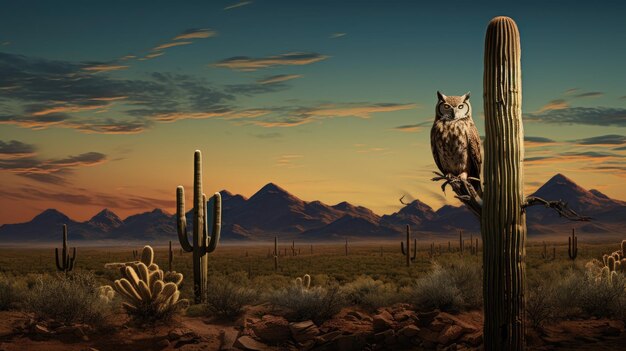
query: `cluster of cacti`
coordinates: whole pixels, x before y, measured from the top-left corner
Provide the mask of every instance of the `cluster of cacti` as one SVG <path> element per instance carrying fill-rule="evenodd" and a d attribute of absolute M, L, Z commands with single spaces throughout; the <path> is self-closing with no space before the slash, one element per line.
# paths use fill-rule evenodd
<path fill-rule="evenodd" d="M 568 238 L 568 255 L 571 260 L 575 260 L 577 256 L 578 252 L 577 241 L 577 237 L 575 234 L 575 229 L 572 229 L 572 233 L 571 237 Z"/>
<path fill-rule="evenodd" d="M 153 249 L 149 246 L 145 246 L 142 252 L 140 261 L 124 263 L 110 263 L 105 265 L 106 268 L 119 268 L 122 278 L 114 282 L 113 289 L 126 301 L 121 304 L 130 315 L 156 318 L 168 312 L 186 307 L 188 305 L 188 301 L 184 299 L 179 299 L 180 295 L 179 286 L 183 279 L 182 274 L 178 273 L 168 272 L 171 281 L 167 282 L 165 279 L 165 274 L 153 260 L 154 256 Z M 109 290 L 104 288 L 105 291 Z"/>
<path fill-rule="evenodd" d="M 306 274 L 302 277 L 298 277 L 294 280 L 294 284 L 299 288 L 302 290 L 307 290 L 310 288 L 311 282 L 311 278 L 309 274 Z"/>
<path fill-rule="evenodd" d="M 76 252 L 76 248 L 71 248 L 72 252 L 70 256 L 67 243 L 67 225 L 63 223 L 62 246 L 62 252 L 60 257 L 59 253 L 59 249 L 55 247 L 55 256 L 56 266 L 58 270 L 65 273 L 69 272 L 73 270 L 75 264 Z"/>
<path fill-rule="evenodd" d="M 430 245 L 429 252 L 428 251 L 429 258 L 433 258 L 437 255 L 441 256 L 441 244 L 439 244 L 437 249 L 435 249 L 435 244 L 433 241 Z"/>
<path fill-rule="evenodd" d="M 113 288 L 109 285 L 105 285 L 98 288 L 98 295 L 100 299 L 103 303 L 111 303 L 115 296 L 115 292 Z"/>
<path fill-rule="evenodd" d="M 216 192 L 213 197 L 213 211 L 208 211 L 209 204 L 207 202 L 206 196 L 202 190 L 202 161 L 201 152 L 196 150 L 194 154 L 193 210 L 193 237 L 190 244 L 187 232 L 187 226 L 185 214 L 185 203 L 184 188 L 178 185 L 176 194 L 177 208 L 176 216 L 179 241 L 183 250 L 187 252 L 193 252 L 194 297 L 195 303 L 200 303 L 206 300 L 205 294 L 207 286 L 208 264 L 208 254 L 215 250 L 219 242 L 221 226 L 221 197 L 219 192 Z M 209 224 L 211 224 L 212 231 L 209 233 Z"/>
<path fill-rule="evenodd" d="M 543 243 L 543 250 L 541 254 L 542 259 L 549 261 L 554 260 L 556 257 L 556 249 L 553 245 L 552 252 L 552 256 L 550 256 L 547 250 L 547 245 L 545 241 Z"/>
<path fill-rule="evenodd" d="M 410 235 L 410 226 L 406 224 L 406 251 L 404 242 L 401 242 L 401 252 L 405 257 L 406 255 L 406 267 L 410 267 L 411 262 L 416 260 L 417 252 L 417 243 L 416 238 L 414 239 L 413 244 L 413 252 L 411 256 L 411 254 Z M 382 255 L 382 246 L 381 248 L 381 257 Z"/>

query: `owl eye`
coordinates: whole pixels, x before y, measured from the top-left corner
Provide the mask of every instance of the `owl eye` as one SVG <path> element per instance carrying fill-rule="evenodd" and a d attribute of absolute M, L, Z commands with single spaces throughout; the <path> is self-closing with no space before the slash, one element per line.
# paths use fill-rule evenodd
<path fill-rule="evenodd" d="M 450 109 L 452 107 L 448 104 L 444 104 L 444 108 L 446 109 Z"/>
<path fill-rule="evenodd" d="M 464 107 L 463 103 L 462 105 L 461 103 L 458 107 L 459 109 L 463 109 Z"/>

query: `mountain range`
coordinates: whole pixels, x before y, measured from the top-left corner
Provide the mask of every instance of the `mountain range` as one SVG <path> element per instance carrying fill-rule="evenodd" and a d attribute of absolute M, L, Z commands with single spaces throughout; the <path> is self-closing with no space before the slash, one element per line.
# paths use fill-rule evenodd
<path fill-rule="evenodd" d="M 222 226 L 222 239 L 228 241 L 240 241 L 267 240 L 277 234 L 284 238 L 297 238 L 308 241 L 330 240 L 347 237 L 374 240 L 395 239 L 401 236 L 407 223 L 413 230 L 426 235 L 442 237 L 455 235 L 460 230 L 479 233 L 479 221 L 462 206 L 446 205 L 436 210 L 416 199 L 393 214 L 380 216 L 364 207 L 342 202 L 331 206 L 318 201 L 303 201 L 275 184 L 269 183 L 249 198 L 225 190 L 221 191 L 223 205 Z M 74 240 L 98 240 L 149 241 L 176 240 L 175 216 L 159 209 L 130 216 L 123 220 L 112 211 L 104 209 L 85 222 L 76 221 L 54 209 L 47 209 L 28 222 L 0 225 L 0 242 L 24 242 L 33 241 L 44 242 L 59 241 L 62 224 L 67 224 L 70 238 Z M 541 235 L 567 232 L 574 224 L 579 231 L 587 233 L 619 233 L 626 223 L 626 202 L 612 199 L 595 189 L 589 190 L 584 189 L 562 174 L 556 174 L 533 194 L 548 200 L 565 200 L 571 208 L 579 213 L 594 218 L 591 222 L 573 223 L 559 217 L 554 211 L 538 206 L 529 208 L 527 213 L 528 235 Z M 187 214 L 189 226 L 192 222 L 190 210 Z"/>

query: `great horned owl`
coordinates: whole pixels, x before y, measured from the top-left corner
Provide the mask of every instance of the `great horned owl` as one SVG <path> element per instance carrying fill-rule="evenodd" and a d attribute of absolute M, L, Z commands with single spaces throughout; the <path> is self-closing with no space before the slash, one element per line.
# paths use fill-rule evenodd
<path fill-rule="evenodd" d="M 481 150 L 481 140 L 471 116 L 471 105 L 469 101 L 470 96 L 469 92 L 461 96 L 447 96 L 437 91 L 438 101 L 436 107 L 436 116 L 431 131 L 431 148 L 436 165 L 443 174 L 457 176 L 463 179 L 470 177 L 480 179 L 482 159 Z M 480 181 L 471 180 L 471 184 L 478 194 L 482 194 Z"/>

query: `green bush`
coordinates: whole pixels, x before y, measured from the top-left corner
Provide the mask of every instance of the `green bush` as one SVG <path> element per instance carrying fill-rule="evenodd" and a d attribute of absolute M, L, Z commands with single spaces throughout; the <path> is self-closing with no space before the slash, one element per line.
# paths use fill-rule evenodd
<path fill-rule="evenodd" d="M 344 306 L 346 301 L 338 285 L 332 284 L 327 287 L 315 286 L 307 289 L 293 284 L 287 288 L 276 290 L 270 293 L 269 297 L 270 303 L 274 306 L 287 308 L 290 312 L 286 318 L 296 321 L 301 321 L 310 319 L 319 324 L 335 315 Z"/>
<path fill-rule="evenodd" d="M 255 302 L 257 293 L 254 289 L 247 287 L 248 283 L 247 278 L 245 279 L 238 275 L 230 276 L 216 275 L 209 278 L 209 285 L 207 291 L 207 301 L 206 306 L 209 311 L 219 316 L 229 318 L 235 318 L 243 312 L 244 306 Z"/>
<path fill-rule="evenodd" d="M 413 285 L 404 289 L 408 296 L 409 302 L 413 303 L 418 310 L 428 310 L 439 309 L 445 311 L 460 311 L 465 305 L 461 290 L 457 287 L 453 277 L 448 270 L 443 268 L 435 262 L 431 271 L 424 277 L 417 279 Z"/>
<path fill-rule="evenodd" d="M 3 273 L 0 277 L 0 311 L 12 309 L 18 307 L 19 303 L 23 300 L 25 293 L 25 286 L 19 282 L 15 282 L 15 278 L 6 276 Z"/>
<path fill-rule="evenodd" d="M 26 296 L 25 309 L 35 313 L 38 318 L 49 318 L 64 323 L 87 323 L 93 325 L 101 325 L 110 311 L 110 305 L 102 301 L 98 290 L 100 285 L 96 281 L 93 274 L 85 272 L 74 272 L 67 275 L 40 275 Z"/>
<path fill-rule="evenodd" d="M 368 276 L 360 276 L 355 280 L 342 286 L 341 291 L 349 303 L 369 308 L 376 308 L 384 306 L 389 306 L 401 301 L 401 297 L 395 284 L 389 283 L 385 283 L 379 280 L 375 280 Z"/>

